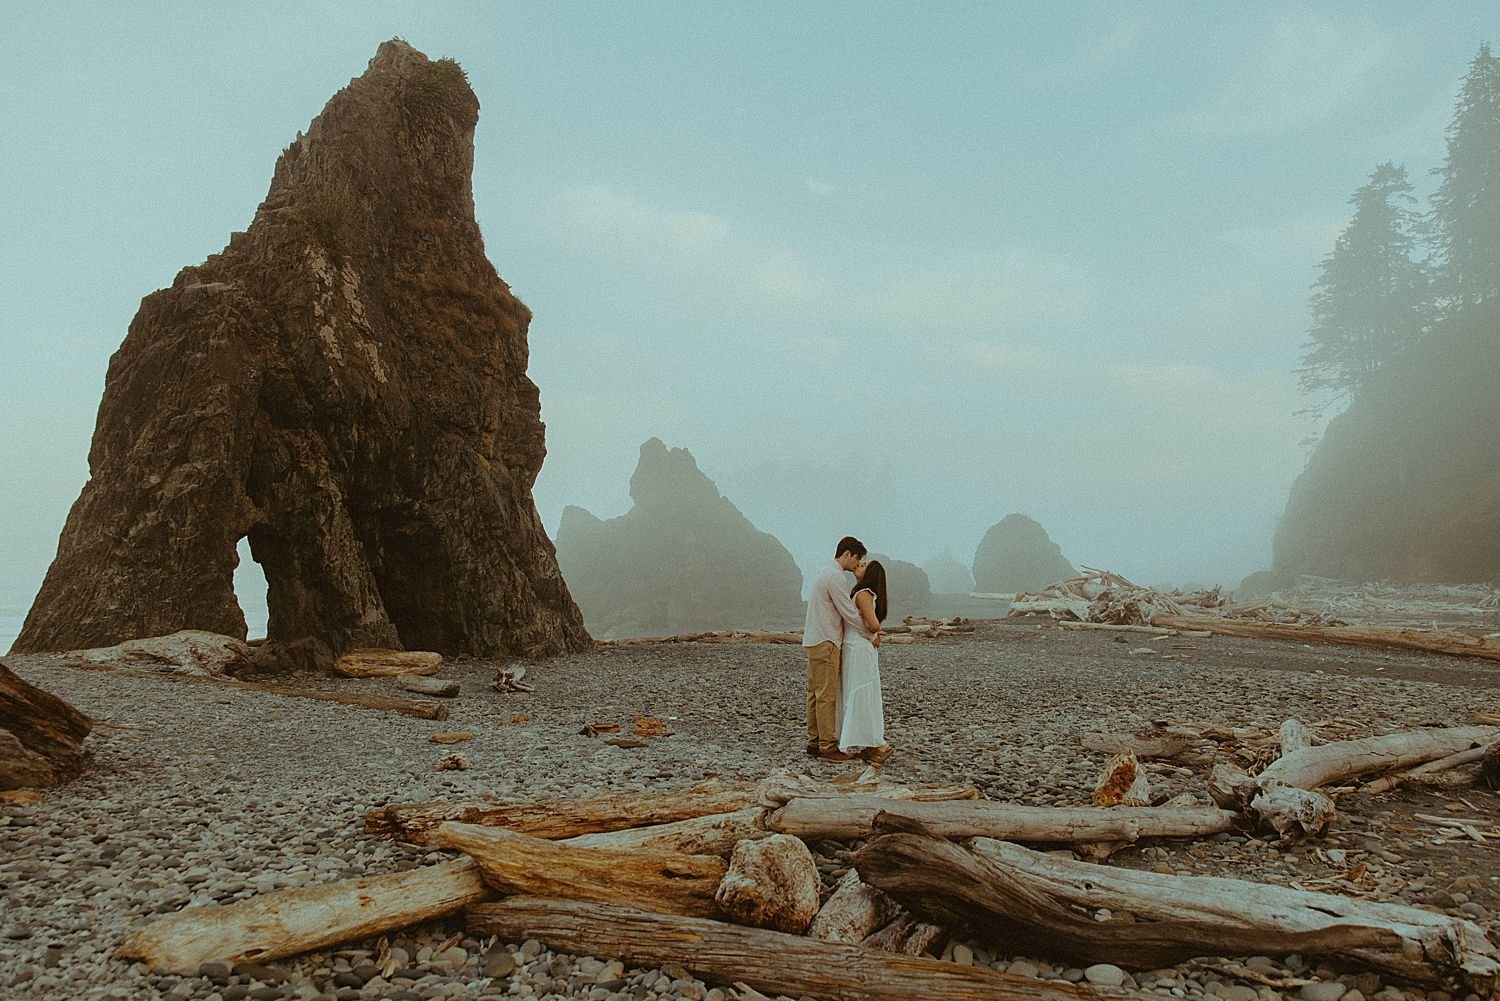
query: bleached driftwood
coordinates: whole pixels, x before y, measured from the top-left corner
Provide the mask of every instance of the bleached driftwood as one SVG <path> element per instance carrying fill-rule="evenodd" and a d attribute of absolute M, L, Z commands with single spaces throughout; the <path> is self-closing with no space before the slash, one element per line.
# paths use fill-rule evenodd
<path fill-rule="evenodd" d="M 448 821 L 506 828 L 544 838 L 555 839 L 667 823 L 714 814 L 734 812 L 756 804 L 759 784 L 709 782 L 685 789 L 646 794 L 636 791 L 608 794 L 584 800 L 560 800 L 526 803 L 485 800 L 446 801 L 412 804 L 393 804 L 373 809 L 366 814 L 365 831 L 423 844 L 436 827 Z"/>
<path fill-rule="evenodd" d="M 895 918 L 900 908 L 886 894 L 862 882 L 856 870 L 850 869 L 842 878 L 829 898 L 819 910 L 807 932 L 810 937 L 827 942 L 853 944 L 862 942 Z"/>
<path fill-rule="evenodd" d="M 1404 648 L 1429 652 L 1500 660 L 1500 640 L 1461 633 L 1414 629 L 1355 626 L 1290 625 L 1234 618 L 1212 619 L 1162 614 L 1153 618 L 1153 624 L 1182 629 L 1208 630 L 1216 634 L 1253 638 L 1263 638 L 1376 647 Z"/>
<path fill-rule="evenodd" d="M 400 651 L 384 649 L 362 648 L 347 651 L 334 662 L 333 669 L 336 673 L 349 677 L 365 678 L 404 675 L 432 675 L 437 673 L 444 661 L 440 653 L 422 651 Z"/>
<path fill-rule="evenodd" d="M 1217 762 L 1212 767 L 1207 785 L 1209 794 L 1215 804 L 1226 810 L 1244 810 L 1257 791 L 1255 778 L 1239 768 L 1224 762 Z"/>
<path fill-rule="evenodd" d="M 432 836 L 432 844 L 465 852 L 478 863 L 486 883 L 502 893 L 639 905 L 664 913 L 702 917 L 716 916 L 720 913 L 713 897 L 728 868 L 722 858 L 643 849 L 580 848 L 502 829 L 450 822 L 442 825 Z"/>
<path fill-rule="evenodd" d="M 622 849 L 642 848 L 678 852 L 686 854 L 728 856 L 739 842 L 768 837 L 771 833 L 758 823 L 765 812 L 761 807 L 748 807 L 742 810 L 610 832 L 590 833 L 566 839 L 562 842 L 577 847 L 602 847 Z"/>
<path fill-rule="evenodd" d="M 389 875 L 346 880 L 267 893 L 229 904 L 191 908 L 158 919 L 129 935 L 116 951 L 117 958 L 142 961 L 155 971 L 194 975 L 205 962 L 262 962 L 374 936 L 446 915 L 492 896 L 475 862 L 465 859 Z"/>
<path fill-rule="evenodd" d="M 799 839 L 785 835 L 771 835 L 763 839 L 743 841 L 735 847 L 726 873 L 715 894 L 715 900 L 724 914 L 741 924 L 801 935 L 806 932 L 819 911 L 819 876 L 815 861 L 806 845 Z"/>
<path fill-rule="evenodd" d="M 832 785 L 781 767 L 773 772 L 760 784 L 757 802 L 768 808 L 776 808 L 795 798 L 819 798 L 842 799 L 854 794 L 888 800 L 931 802 L 979 799 L 978 788 L 969 783 L 912 786 L 886 781 L 874 775 L 867 781 L 857 781 L 851 784 Z"/>
<path fill-rule="evenodd" d="M 1022 597 L 1018 595 L 1010 604 L 1007 617 L 1017 617 L 1029 614 L 1067 615 L 1081 621 L 1087 618 L 1091 604 L 1089 600 L 1078 598 L 1044 598 Z"/>
<path fill-rule="evenodd" d="M 1334 742 L 1285 754 L 1261 771 L 1256 780 L 1264 788 L 1273 782 L 1304 789 L 1313 789 L 1326 784 L 1385 770 L 1408 767 L 1444 757 L 1500 738 L 1500 727 L 1449 727 L 1417 729 L 1389 735 Z"/>
<path fill-rule="evenodd" d="M 393 712 L 417 718 L 442 721 L 449 717 L 449 706 L 429 701 L 377 695 L 353 694 L 297 688 L 282 685 L 253 683 L 206 675 L 156 672 L 88 662 L 68 662 L 67 666 L 79 669 L 105 671 L 126 676 L 192 684 L 203 684 L 262 694 L 327 702 L 377 710 Z"/>
<path fill-rule="evenodd" d="M 1327 830 L 1336 816 L 1336 807 L 1331 797 L 1317 790 L 1310 790 L 1270 782 L 1257 785 L 1247 805 L 1250 814 L 1270 826 L 1280 835 L 1296 839 L 1306 836 L 1319 836 Z"/>
<path fill-rule="evenodd" d="M 942 998 L 951 1001 L 1082 1001 L 1106 998 L 1144 998 L 1144 994 L 1122 990 L 1103 991 L 1059 981 L 1045 981 L 983 968 L 878 951 L 858 945 L 830 944 L 806 937 L 706 920 L 651 913 L 629 907 L 524 898 L 512 898 L 471 907 L 466 913 L 467 930 L 475 936 L 494 935 L 507 942 L 533 938 L 558 951 L 576 955 L 616 955 L 629 965 L 653 967 L 673 962 L 702 978 L 725 982 L 742 982 L 769 995 L 812 996 L 829 1001 L 910 1001 L 914 998 Z"/>
<path fill-rule="evenodd" d="M 862 943 L 865 947 L 912 956 L 920 956 L 926 953 L 936 954 L 948 936 L 948 932 L 942 926 L 917 919 L 904 913 L 864 939 Z"/>
<path fill-rule="evenodd" d="M 238 673 L 251 667 L 253 656 L 252 648 L 239 638 L 202 630 L 186 629 L 166 635 L 127 640 L 115 646 L 75 651 L 74 655 L 89 663 L 139 669 L 154 673 L 173 673 L 219 677 Z"/>
<path fill-rule="evenodd" d="M 424 695 L 447 698 L 458 696 L 460 689 L 459 681 L 412 675 L 400 675 L 397 680 L 398 687 L 406 691 Z"/>
<path fill-rule="evenodd" d="M 941 838 L 987 836 L 1026 842 L 1067 844 L 1081 842 L 1118 841 L 1133 842 L 1144 837 L 1198 837 L 1229 830 L 1238 815 L 1212 807 L 1175 808 L 1156 807 L 1112 808 L 1080 807 L 1032 807 L 982 800 L 939 802 L 895 801 L 866 796 L 806 797 L 793 799 L 767 817 L 766 826 L 774 831 L 796 835 L 806 840 L 856 840 L 870 836 L 875 816 L 882 811 L 918 822 Z"/>
<path fill-rule="evenodd" d="M 1211 877 L 1184 877 L 1076 863 L 989 839 L 977 839 L 972 850 L 922 833 L 897 833 L 874 838 L 855 855 L 854 863 L 864 880 L 884 890 L 915 913 L 983 929 L 1010 947 L 1032 947 L 1090 962 L 1110 962 L 1130 968 L 1152 968 L 1203 955 L 1284 955 L 1296 952 L 1338 957 L 1415 981 L 1434 984 L 1458 973 L 1482 983 L 1500 973 L 1500 959 L 1480 928 L 1472 922 L 1402 906 Z M 1132 914 L 1134 921 L 1095 919 L 1098 908 Z"/>
<path fill-rule="evenodd" d="M 508 693 L 520 692 L 525 693 L 535 693 L 535 687 L 523 681 L 527 671 L 526 667 L 521 665 L 510 665 L 498 668 L 490 687 L 499 692 Z"/>
<path fill-rule="evenodd" d="M 1366 783 L 1362 788 L 1363 792 L 1376 793 L 1388 791 L 1409 782 L 1419 783 L 1432 780 L 1437 776 L 1465 766 L 1481 762 L 1487 753 L 1492 753 L 1500 746 L 1500 742 L 1491 742 L 1487 744 L 1480 744 L 1456 753 L 1401 771 L 1395 771 Z M 1460 777 L 1454 784 L 1462 784 L 1473 779 Z"/>
<path fill-rule="evenodd" d="M 1058 626 L 1065 629 L 1079 631 L 1101 631 L 1142 633 L 1155 636 L 1185 636 L 1195 638 L 1208 638 L 1213 634 L 1207 630 L 1183 630 L 1146 625 L 1069 621 L 1059 621 Z"/>
<path fill-rule="evenodd" d="M 1175 734 L 1168 734 L 1160 736 L 1143 736 L 1124 734 L 1086 733 L 1079 740 L 1084 749 L 1113 755 L 1130 750 L 1139 760 L 1182 758 L 1189 761 L 1203 760 L 1206 756 L 1193 750 L 1204 743 L 1204 738 Z"/>
<path fill-rule="evenodd" d="M 1313 736 L 1306 726 L 1296 719 L 1289 718 L 1283 722 L 1279 730 L 1280 754 L 1284 756 L 1313 746 Z"/>

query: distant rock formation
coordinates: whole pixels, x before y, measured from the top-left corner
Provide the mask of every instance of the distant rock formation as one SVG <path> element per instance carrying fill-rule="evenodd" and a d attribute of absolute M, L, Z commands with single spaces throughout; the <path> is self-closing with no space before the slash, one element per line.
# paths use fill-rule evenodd
<path fill-rule="evenodd" d="M 887 573 L 888 611 L 886 622 L 899 623 L 906 615 L 922 615 L 930 607 L 933 592 L 927 575 L 922 568 L 910 562 L 898 560 L 881 554 L 872 554 L 868 559 L 880 561 Z"/>
<path fill-rule="evenodd" d="M 1048 585 L 1078 575 L 1076 571 L 1038 522 L 1022 514 L 1014 513 L 1006 516 L 986 533 L 976 552 L 973 571 L 977 591 L 989 593 L 1008 593 L 1038 590 Z"/>
<path fill-rule="evenodd" d="M 478 103 L 457 63 L 430 60 L 401 41 L 391 41 L 283 153 L 252 225 L 200 266 L 183 268 L 171 287 L 146 297 L 109 369 L 89 459 L 91 478 L 69 515 L 54 561 L 14 648 L 17 652 L 87 648 L 194 628 L 244 638 L 247 628 L 233 591 L 237 541 L 245 536 L 267 582 L 270 645 L 312 637 L 337 652 L 356 646 L 405 647 L 449 654 L 545 656 L 583 649 L 590 642 L 534 507 L 531 490 L 545 453 L 537 387 L 526 377 L 528 311 L 488 262 L 474 214 L 471 178 Z"/>
<path fill-rule="evenodd" d="M 1471 307 L 1443 324 L 1375 375 L 1343 413 L 1331 421 L 1292 490 L 1273 540 L 1273 570 L 1285 575 L 1308 574 L 1354 581 L 1481 583 L 1500 581 L 1500 360 L 1500 300 Z"/>
<path fill-rule="evenodd" d="M 76 774 L 82 764 L 82 743 L 92 728 L 93 721 L 63 700 L 31 685 L 12 672 L 4 662 L 0 660 L 0 792 L 25 787 L 48 787 L 57 785 Z"/>
<path fill-rule="evenodd" d="M 942 594 L 967 594 L 975 590 L 975 583 L 971 569 L 958 562 L 950 553 L 944 552 L 928 560 L 922 567 L 927 576 L 932 592 Z"/>
<path fill-rule="evenodd" d="M 629 483 L 634 506 L 625 515 L 605 521 L 574 505 L 564 510 L 557 538 L 558 560 L 590 630 L 602 636 L 658 635 L 737 628 L 799 628 L 803 622 L 802 575 L 791 555 L 774 536 L 757 530 L 699 469 L 686 448 L 669 449 L 656 437 L 641 445 L 639 463 Z"/>

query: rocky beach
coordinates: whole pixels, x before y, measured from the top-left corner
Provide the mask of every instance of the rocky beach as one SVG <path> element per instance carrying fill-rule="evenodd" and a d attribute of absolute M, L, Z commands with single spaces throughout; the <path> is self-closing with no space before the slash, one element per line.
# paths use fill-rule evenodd
<path fill-rule="evenodd" d="M 110 957 L 124 935 L 159 915 L 287 887 L 398 871 L 452 856 L 363 833 L 366 811 L 385 804 L 485 796 L 521 801 L 678 789 L 712 777 L 757 779 L 784 765 L 826 780 L 857 771 L 854 766 L 811 762 L 801 754 L 805 662 L 796 646 L 664 644 L 608 647 L 528 665 L 535 693 L 493 691 L 494 660 L 451 659 L 441 674 L 463 684 L 448 721 L 434 722 L 323 702 L 75 669 L 66 655 L 12 656 L 5 662 L 26 680 L 62 697 L 97 720 L 81 776 L 33 801 L 0 803 L 0 997 L 47 999 L 176 999 L 558 997 L 616 999 L 757 997 L 725 984 L 702 983 L 680 968 L 634 969 L 609 956 L 555 955 L 539 943 L 471 939 L 457 918 L 260 966 L 206 965 L 197 976 L 161 976 Z M 881 659 L 890 739 L 897 749 L 885 776 L 900 783 L 972 781 L 989 799 L 1044 805 L 1086 805 L 1105 758 L 1080 746 L 1083 732 L 1129 732 L 1155 721 L 1274 729 L 1289 716 L 1336 740 L 1419 726 L 1463 724 L 1474 712 L 1491 711 L 1499 666 L 1451 657 L 1215 637 L 1139 655 L 1139 645 L 1033 622 L 981 622 L 972 637 L 887 647 Z M 1410 904 L 1471 918 L 1496 938 L 1500 874 L 1495 842 L 1452 838 L 1426 817 L 1493 818 L 1500 796 L 1483 787 L 1345 794 L 1331 833 L 1297 846 L 1239 834 L 1134 845 L 1107 864 L 1185 874 L 1221 875 Z M 1284 996 L 1315 1001 L 1454 1001 L 1465 993 L 1413 987 L 1313 957 L 1208 957 L 1157 971 L 1074 964 L 1059 956 L 1012 954 L 1000 942 L 950 942 L 943 958 L 1055 979 L 1132 985 L 1159 996 L 1264 1001 Z M 582 728 L 644 715 L 663 720 L 673 732 L 635 748 L 611 746 Z M 1153 795 L 1204 794 L 1204 767 L 1148 763 Z M 396 694 L 393 680 L 289 678 L 305 688 Z M 833 846 L 813 845 L 827 894 L 848 865 Z M 436 771 L 435 762 L 457 749 L 472 763 L 467 771 Z M 433 732 L 463 730 L 474 737 L 456 749 L 431 742 Z"/>

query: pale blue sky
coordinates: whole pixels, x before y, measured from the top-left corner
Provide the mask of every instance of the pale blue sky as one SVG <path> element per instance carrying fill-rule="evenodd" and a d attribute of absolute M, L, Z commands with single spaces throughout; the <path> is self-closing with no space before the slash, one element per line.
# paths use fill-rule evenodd
<path fill-rule="evenodd" d="M 1293 375 L 1306 325 L 1306 290 L 1348 213 L 1347 198 L 1381 160 L 1405 162 L 1424 195 L 1466 63 L 1500 21 L 1495 4 L 1067 4 L 50 3 L 9 0 L 0 34 L 0 461 L 6 484 L 0 530 L 0 607 L 30 602 L 79 488 L 106 364 L 143 297 L 214 252 L 253 217 L 279 152 L 392 35 L 463 64 L 482 105 L 474 174 L 477 212 L 494 265 L 533 310 L 531 376 L 540 385 L 550 453 L 536 495 L 549 530 L 570 502 L 607 517 L 623 513 L 639 443 L 651 435 L 690 449 L 725 494 L 810 569 L 846 530 L 895 556 L 920 562 L 946 548 L 966 562 L 986 528 L 1012 510 L 1038 517 L 1070 559 L 1150 582 L 1232 581 L 1269 563 L 1269 537 L 1304 455 Z"/>

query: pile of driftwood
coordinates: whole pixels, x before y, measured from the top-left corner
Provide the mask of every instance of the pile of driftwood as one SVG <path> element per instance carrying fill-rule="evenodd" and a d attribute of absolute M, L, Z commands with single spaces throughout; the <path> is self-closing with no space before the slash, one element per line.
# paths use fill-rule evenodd
<path fill-rule="evenodd" d="M 1463 585 L 1431 583 L 1351 582 L 1310 575 L 1299 575 L 1290 585 L 1272 593 L 1263 605 L 1284 608 L 1295 608 L 1356 624 L 1493 631 L 1500 627 L 1500 588 L 1486 584 Z"/>
<path fill-rule="evenodd" d="M 974 634 L 975 626 L 971 621 L 962 617 L 955 617 L 940 619 L 912 616 L 906 616 L 899 625 L 887 625 L 883 627 L 883 644 L 907 644 L 922 640 L 965 636 Z"/>
<path fill-rule="evenodd" d="M 1288 838 L 1317 837 L 1335 816 L 1329 785 L 1375 775 L 1392 784 L 1495 756 L 1500 727 L 1437 728 L 1316 745 L 1307 727 L 1289 720 L 1275 737 L 1238 729 L 1160 728 L 1147 735 L 1087 735 L 1085 746 L 1113 754 L 1090 807 L 1033 807 L 980 799 L 972 786 L 910 787 L 884 782 L 873 768 L 842 787 L 781 771 L 760 784 L 712 784 L 649 796 L 634 792 L 585 800 L 536 803 L 469 801 L 388 805 L 368 814 L 366 832 L 464 853 L 453 861 L 400 873 L 268 893 L 229 905 L 194 908 L 158 920 L 133 933 L 116 954 L 159 970 L 192 973 L 207 961 L 265 961 L 381 934 L 461 910 L 469 933 L 511 943 L 533 938 L 558 951 L 614 957 L 639 965 L 679 964 L 700 977 L 768 992 L 829 998 L 1085 998 L 1142 996 L 1128 989 L 1052 982 L 934 959 L 948 940 L 977 939 L 998 950 L 1147 969 L 1202 956 L 1314 954 L 1409 982 L 1489 989 L 1500 971 L 1500 958 L 1480 927 L 1466 920 L 1405 906 L 1228 879 L 1133 871 L 1035 850 L 1067 848 L 1096 858 L 1141 839 L 1199 838 L 1236 828 L 1273 829 Z M 1154 756 L 1213 765 L 1209 785 L 1216 806 L 1171 802 L 1153 805 L 1140 760 Z M 836 886 L 822 887 L 814 852 L 841 865 Z M 1270 759 L 1254 775 L 1235 764 Z"/>
<path fill-rule="evenodd" d="M 1223 614 L 1230 604 L 1230 597 L 1218 587 L 1186 593 L 1179 590 L 1163 592 L 1135 584 L 1117 573 L 1085 567 L 1082 575 L 1052 584 L 1040 592 L 1016 594 L 1011 602 L 1009 616 L 1043 613 L 1056 619 L 1111 624 L 1150 625 L 1167 616 L 1207 616 Z M 1312 621 L 1292 610 L 1284 621 Z"/>
<path fill-rule="evenodd" d="M 1169 635 L 1179 633 L 1213 634 L 1378 647 L 1391 647 L 1500 660 L 1500 635 L 1477 636 L 1461 632 L 1393 626 L 1348 625 L 1324 612 L 1309 612 L 1271 601 L 1239 607 L 1217 588 L 1187 593 L 1176 591 L 1164 593 L 1134 584 L 1117 574 L 1085 568 L 1085 575 L 1056 583 L 1040 592 L 1017 594 L 1007 615 L 1045 614 L 1057 621 L 1093 627 L 1155 632 Z"/>

